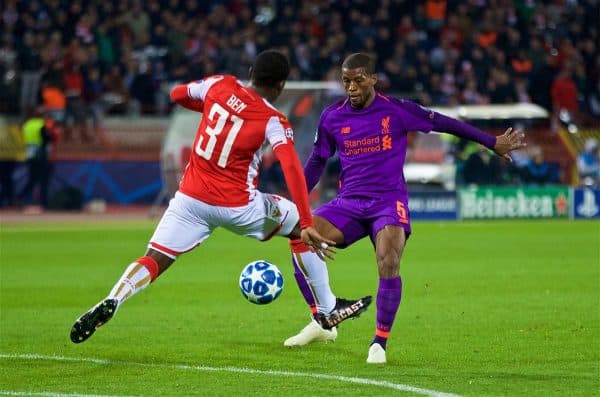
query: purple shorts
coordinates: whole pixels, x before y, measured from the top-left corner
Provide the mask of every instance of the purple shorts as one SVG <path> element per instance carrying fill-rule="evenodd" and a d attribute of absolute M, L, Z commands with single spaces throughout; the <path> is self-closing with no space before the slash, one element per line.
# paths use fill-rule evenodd
<path fill-rule="evenodd" d="M 408 239 L 411 231 L 407 194 L 397 193 L 389 193 L 384 196 L 376 197 L 338 197 L 316 209 L 314 214 L 326 219 L 344 234 L 344 244 L 340 248 L 348 246 L 368 235 L 374 243 L 378 232 L 387 225 L 399 226 L 403 228 Z"/>

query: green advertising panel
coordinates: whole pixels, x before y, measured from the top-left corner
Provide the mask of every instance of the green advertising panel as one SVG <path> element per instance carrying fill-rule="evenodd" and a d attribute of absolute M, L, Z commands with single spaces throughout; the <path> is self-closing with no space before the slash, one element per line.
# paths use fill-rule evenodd
<path fill-rule="evenodd" d="M 569 188 L 565 186 L 551 186 L 547 187 L 498 187 L 461 189 L 459 193 L 460 201 L 460 219 L 489 219 L 494 218 L 498 219 L 529 218 L 567 218 L 569 214 Z"/>

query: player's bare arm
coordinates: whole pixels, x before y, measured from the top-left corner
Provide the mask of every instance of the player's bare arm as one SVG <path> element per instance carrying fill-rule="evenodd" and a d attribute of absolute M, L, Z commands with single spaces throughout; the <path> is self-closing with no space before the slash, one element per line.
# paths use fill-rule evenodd
<path fill-rule="evenodd" d="M 334 241 L 324 238 L 315 228 L 311 226 L 301 230 L 301 239 L 303 243 L 307 245 L 311 251 L 317 254 L 321 259 L 328 258 L 334 260 L 335 249 L 332 247 L 336 244 Z"/>

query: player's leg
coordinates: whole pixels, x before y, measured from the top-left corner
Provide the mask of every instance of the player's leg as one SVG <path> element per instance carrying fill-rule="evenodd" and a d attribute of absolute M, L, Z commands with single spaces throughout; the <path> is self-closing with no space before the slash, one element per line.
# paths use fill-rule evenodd
<path fill-rule="evenodd" d="M 331 292 L 329 285 L 329 277 L 326 264 L 318 255 L 312 252 L 297 239 L 291 241 L 293 262 L 296 271 L 295 276 L 301 292 L 322 332 L 329 329 L 333 330 L 338 324 L 347 319 L 356 317 L 366 310 L 371 301 L 371 297 L 367 296 L 354 300 L 338 298 Z M 366 228 L 355 219 L 360 217 L 349 200 L 336 199 L 318 209 L 314 215 L 315 227 L 320 234 L 327 239 L 335 241 L 338 246 L 342 247 L 351 244 L 366 235 Z M 290 338 L 283 343 L 287 346 L 302 345 L 313 341 L 312 337 L 318 329 L 314 324 L 310 324 L 298 334 Z"/>
<path fill-rule="evenodd" d="M 314 257 L 304 254 L 311 251 L 300 241 L 299 213 L 294 203 L 280 196 L 267 193 L 258 192 L 254 200 L 246 207 L 236 208 L 232 221 L 222 226 L 232 232 L 265 241 L 276 235 L 285 236 L 293 240 L 294 252 L 294 266 L 296 271 L 300 272 L 299 267 L 303 268 L 306 273 L 311 272 L 319 273 L 321 280 L 317 285 L 311 285 L 312 291 L 316 293 L 316 300 L 323 310 L 330 311 L 335 307 L 335 297 L 329 287 L 327 269 L 324 261 L 315 254 Z M 311 292 L 312 305 L 316 302 Z"/>
<path fill-rule="evenodd" d="M 327 266 L 324 260 L 310 250 L 300 239 L 300 228 L 298 224 L 289 236 L 292 255 L 292 262 L 296 281 L 301 293 L 310 309 L 313 319 L 297 334 L 285 340 L 284 345 L 288 347 L 301 346 L 317 341 L 329 342 L 335 340 L 337 336 L 337 328 L 324 329 L 319 322 L 320 313 L 330 313 L 335 309 L 336 299 L 329 285 L 329 278 Z M 339 239 L 331 238 L 335 233 L 333 231 L 326 236 L 337 243 L 344 241 L 340 231 Z M 325 228 L 321 227 L 318 231 L 325 237 Z M 320 221 L 317 216 L 315 218 L 315 229 Z"/>
<path fill-rule="evenodd" d="M 292 253 L 292 261 L 295 272 L 294 274 L 300 290 L 314 317 L 318 319 L 318 313 L 329 313 L 334 310 L 336 302 L 336 298 L 330 287 L 328 269 L 325 261 L 316 254 L 310 251 L 309 247 L 304 244 L 300 239 L 300 228 L 299 224 L 288 237 L 290 238 L 290 245 Z M 325 219 L 319 216 L 314 216 L 315 228 L 322 236 L 333 241 L 338 245 L 343 244 L 344 238 L 343 233 Z"/>
<path fill-rule="evenodd" d="M 120 305 L 132 296 L 140 292 L 153 282 L 160 273 L 160 269 L 164 270 L 170 266 L 175 260 L 151 249 L 148 249 L 145 256 L 139 258 L 128 266 L 108 295 L 101 301 L 77 319 L 72 328 L 70 334 L 71 340 L 75 343 L 80 343 L 92 336 L 96 329 L 103 325 L 113 317 Z"/>
<path fill-rule="evenodd" d="M 402 292 L 402 281 L 399 272 L 399 265 L 406 239 L 406 233 L 403 227 L 392 225 L 387 225 L 378 232 L 375 239 L 376 254 L 379 274 L 379 282 L 376 303 L 377 308 L 375 336 L 370 347 L 367 362 L 372 363 L 386 363 L 386 355 L 385 350 L 387 346 L 387 340 L 390 333 L 400 304 Z"/>
<path fill-rule="evenodd" d="M 370 226 L 370 237 L 375 246 L 379 277 L 379 282 L 377 298 L 377 321 L 375 335 L 369 350 L 367 362 L 372 363 L 386 363 L 386 353 L 387 341 L 399 307 L 402 293 L 402 281 L 400 277 L 400 261 L 406 241 L 411 232 L 410 222 L 406 195 L 401 193 L 394 193 L 374 200 L 368 210 L 369 218 L 372 222 Z"/>
<path fill-rule="evenodd" d="M 178 255 L 192 249 L 206 239 L 211 234 L 212 228 L 198 215 L 203 213 L 205 204 L 182 194 L 177 193 L 170 203 L 168 208 L 158 224 L 148 246 L 146 254 L 129 265 L 106 297 L 96 305 L 77 319 L 71 330 L 71 339 L 75 344 L 86 340 L 101 326 L 112 318 L 121 304 L 147 287 L 175 261 Z"/>

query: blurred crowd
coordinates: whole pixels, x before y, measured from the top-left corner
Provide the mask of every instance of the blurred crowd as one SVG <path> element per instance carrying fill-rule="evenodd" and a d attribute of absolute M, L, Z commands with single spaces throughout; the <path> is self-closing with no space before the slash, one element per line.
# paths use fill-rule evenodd
<path fill-rule="evenodd" d="M 292 65 L 290 80 L 340 81 L 340 63 L 350 52 L 370 52 L 376 58 L 380 90 L 415 100 L 426 106 L 529 102 L 539 104 L 551 113 L 551 129 L 557 128 L 559 123 L 598 126 L 600 118 L 600 0 L 351 0 L 10 0 L 4 0 L 1 11 L 0 74 L 0 113 L 18 116 L 31 127 L 32 158 L 28 158 L 30 180 L 17 197 L 31 195 L 31 185 L 41 184 L 43 206 L 51 173 L 38 173 L 42 163 L 50 168 L 52 156 L 45 155 L 57 140 L 57 134 L 47 134 L 47 122 L 56 122 L 63 142 L 107 141 L 100 128 L 105 114 L 162 115 L 170 113 L 169 89 L 176 83 L 219 73 L 233 74 L 244 80 L 256 53 L 271 47 L 287 53 Z M 510 167 L 477 146 L 467 147 L 454 146 L 458 185 L 520 183 L 559 183 L 560 171 L 555 164 L 545 162 L 543 150 L 534 148 Z M 576 162 L 582 183 L 600 185 L 600 158 L 597 140 L 590 140 Z M 282 177 L 276 163 L 261 182 L 281 186 Z M 2 166 L 1 185 L 12 184 L 13 160 Z M 0 205 L 13 195 L 14 188 L 1 188 Z M 335 161 L 327 172 L 333 187 L 336 182 Z M 44 123 L 40 123 L 38 110 L 44 110 Z"/>
<path fill-rule="evenodd" d="M 0 111 L 24 115 L 29 108 L 42 103 L 60 120 L 67 119 L 76 123 L 87 117 L 99 123 L 104 112 L 162 114 L 169 112 L 168 90 L 174 81 L 186 81 L 217 73 L 229 73 L 245 78 L 253 57 L 263 49 L 275 47 L 287 53 L 292 62 L 291 80 L 338 80 L 341 61 L 347 54 L 357 51 L 370 51 L 377 57 L 380 89 L 413 98 L 425 105 L 443 105 L 534 102 L 557 114 L 560 109 L 567 110 L 575 118 L 600 117 L 599 0 L 468 0 L 307 0 L 217 0 L 211 1 L 189 0 L 5 0 L 2 11 L 2 41 L 0 51 Z"/>

